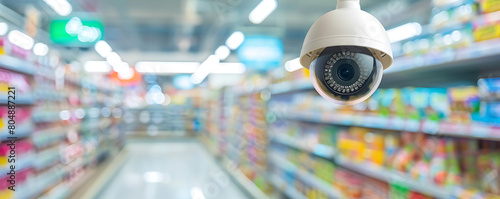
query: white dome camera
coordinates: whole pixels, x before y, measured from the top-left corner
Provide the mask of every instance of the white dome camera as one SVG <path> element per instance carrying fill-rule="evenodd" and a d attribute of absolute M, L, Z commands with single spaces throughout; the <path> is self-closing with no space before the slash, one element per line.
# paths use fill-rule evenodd
<path fill-rule="evenodd" d="M 361 10 L 359 0 L 337 0 L 337 9 L 329 12 L 318 19 L 312 26 L 307 34 L 301 51 L 300 62 L 302 66 L 309 69 L 314 87 L 321 96 L 332 102 L 343 105 L 352 105 L 364 101 L 373 94 L 378 87 L 382 78 L 383 70 L 389 67 L 393 62 L 391 46 L 386 31 L 380 22 L 373 16 L 368 13 Z"/>

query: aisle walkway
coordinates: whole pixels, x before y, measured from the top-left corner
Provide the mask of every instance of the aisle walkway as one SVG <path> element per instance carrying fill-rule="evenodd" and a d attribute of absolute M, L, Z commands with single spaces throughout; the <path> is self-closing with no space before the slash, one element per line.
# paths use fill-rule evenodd
<path fill-rule="evenodd" d="M 129 155 L 127 160 L 121 169 L 114 178 L 110 180 L 100 193 L 98 198 L 107 199 L 115 199 L 113 198 L 126 199 L 130 198 L 137 199 L 154 199 L 158 198 L 165 199 L 243 199 L 247 198 L 241 190 L 227 178 L 227 174 L 218 166 L 213 158 L 199 142 L 133 142 L 128 144 Z"/>

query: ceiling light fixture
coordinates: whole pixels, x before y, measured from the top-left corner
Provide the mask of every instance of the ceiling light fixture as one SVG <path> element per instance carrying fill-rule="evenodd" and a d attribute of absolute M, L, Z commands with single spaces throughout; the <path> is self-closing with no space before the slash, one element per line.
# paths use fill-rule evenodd
<path fill-rule="evenodd" d="M 72 7 L 70 3 L 68 1 L 64 0 L 42 0 L 58 14 L 62 16 L 68 16 L 72 11 Z"/>
<path fill-rule="evenodd" d="M 106 58 L 112 51 L 112 49 L 106 41 L 102 40 L 101 40 L 97 42 L 96 43 L 94 47 L 96 51 L 101 57 Z"/>
<path fill-rule="evenodd" d="M 240 63 L 220 63 L 217 65 L 213 66 L 210 73 L 213 74 L 241 74 L 245 73 L 246 69 L 246 67 L 244 64 Z"/>
<path fill-rule="evenodd" d="M 285 70 L 289 72 L 293 72 L 298 70 L 302 68 L 303 68 L 301 64 L 300 63 L 300 58 L 298 58 L 290 60 L 285 63 Z"/>
<path fill-rule="evenodd" d="M 30 50 L 33 47 L 34 43 L 34 39 L 29 36 L 17 30 L 13 30 L 9 32 L 7 37 L 8 37 L 9 42 L 26 50 Z"/>
<path fill-rule="evenodd" d="M 422 27 L 419 23 L 415 22 L 411 22 L 413 23 L 408 23 L 394 28 L 387 31 L 388 36 L 391 43 L 393 43 L 408 39 L 419 35 L 422 33 Z"/>
<path fill-rule="evenodd" d="M 6 34 L 7 34 L 8 30 L 8 28 L 9 28 L 7 23 L 3 22 L 0 22 L 0 36 L 2 36 Z"/>
<path fill-rule="evenodd" d="M 111 70 L 111 66 L 105 61 L 88 61 L 84 63 L 84 70 L 89 73 L 109 73 Z"/>
<path fill-rule="evenodd" d="M 33 53 L 38 56 L 44 56 L 48 54 L 49 48 L 46 44 L 40 43 L 36 43 L 33 48 Z"/>
<path fill-rule="evenodd" d="M 218 57 L 214 55 L 210 55 L 200 66 L 196 71 L 196 72 L 191 75 L 191 82 L 194 84 L 200 84 L 211 72 L 213 68 L 217 67 L 218 64 L 219 66 L 220 61 Z"/>
<path fill-rule="evenodd" d="M 245 38 L 244 34 L 241 32 L 239 31 L 235 31 L 237 32 L 233 32 L 226 41 L 226 45 L 229 49 L 234 50 L 236 50 L 243 42 Z"/>
<path fill-rule="evenodd" d="M 191 74 L 195 72 L 201 64 L 198 62 L 137 62 L 135 66 L 136 71 L 143 74 Z"/>
<path fill-rule="evenodd" d="M 223 45 L 221 46 L 220 46 L 216 49 L 215 54 L 220 60 L 225 60 L 230 54 L 230 50 L 227 46 Z"/>
<path fill-rule="evenodd" d="M 260 24 L 261 23 L 277 8 L 277 4 L 276 0 L 262 0 L 251 12 L 249 15 L 249 19 L 252 23 L 256 24 Z"/>

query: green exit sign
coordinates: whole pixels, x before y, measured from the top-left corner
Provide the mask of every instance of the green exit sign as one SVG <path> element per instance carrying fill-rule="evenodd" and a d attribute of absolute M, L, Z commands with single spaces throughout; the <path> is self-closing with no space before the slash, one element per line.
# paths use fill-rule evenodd
<path fill-rule="evenodd" d="M 59 19 L 51 21 L 50 30 L 50 35 L 51 39 L 54 43 L 63 45 L 72 46 L 88 46 L 92 45 L 96 42 L 104 38 L 104 29 L 102 23 L 96 20 L 83 20 L 77 17 L 73 17 L 70 19 Z"/>

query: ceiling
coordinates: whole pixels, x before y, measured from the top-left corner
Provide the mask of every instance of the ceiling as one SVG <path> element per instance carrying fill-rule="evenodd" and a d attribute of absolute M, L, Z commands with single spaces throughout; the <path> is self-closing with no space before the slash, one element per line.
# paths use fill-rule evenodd
<path fill-rule="evenodd" d="M 261 0 L 97 0 L 68 0 L 73 6 L 73 14 L 85 12 L 100 18 L 105 24 L 105 39 L 122 57 L 126 61 L 132 62 L 143 59 L 169 61 L 173 59 L 177 61 L 201 61 L 214 51 L 218 46 L 223 44 L 228 36 L 235 30 L 239 30 L 248 35 L 262 34 L 275 36 L 281 38 L 284 44 L 285 54 L 290 57 L 298 56 L 304 38 L 309 28 L 315 20 L 325 13 L 335 8 L 336 0 L 278 0 L 278 7 L 262 24 L 256 25 L 251 23 L 248 19 L 248 14 Z M 416 21 L 426 24 L 429 16 L 421 15 L 423 9 L 430 13 L 430 0 L 361 0 L 362 8 L 375 15 L 388 28 L 410 21 Z M 47 30 L 52 17 L 57 15 L 40 0 L 0 0 L 1 4 L 23 15 L 26 6 L 33 5 L 43 12 L 41 28 Z M 95 53 L 89 50 L 94 57 L 98 58 Z"/>

